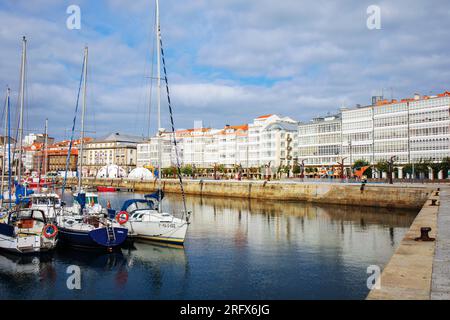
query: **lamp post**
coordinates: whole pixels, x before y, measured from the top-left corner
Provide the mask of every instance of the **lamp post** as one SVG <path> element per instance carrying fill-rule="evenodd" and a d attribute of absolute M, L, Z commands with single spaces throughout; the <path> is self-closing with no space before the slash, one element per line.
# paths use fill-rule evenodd
<path fill-rule="evenodd" d="M 393 167 L 395 158 L 397 158 L 396 156 L 392 156 L 388 162 L 388 168 L 389 180 L 389 184 L 393 184 Z"/>

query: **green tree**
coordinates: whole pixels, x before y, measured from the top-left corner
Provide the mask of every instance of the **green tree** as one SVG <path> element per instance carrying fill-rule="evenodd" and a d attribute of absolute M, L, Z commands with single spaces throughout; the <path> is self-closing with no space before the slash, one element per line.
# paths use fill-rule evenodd
<path fill-rule="evenodd" d="M 403 172 L 406 176 L 406 174 L 412 175 L 413 171 L 413 164 L 409 163 L 403 166 Z"/>
<path fill-rule="evenodd" d="M 217 166 L 217 171 L 221 173 L 225 173 L 226 169 L 225 165 L 221 164 Z"/>
<path fill-rule="evenodd" d="M 415 164 L 415 172 L 417 172 L 419 174 L 423 174 L 426 176 L 429 174 L 429 170 L 430 164 L 428 160 L 419 159 L 421 160 L 419 162 Z"/>
<path fill-rule="evenodd" d="M 293 174 L 297 175 L 301 173 L 301 168 L 299 164 L 297 163 L 296 162 L 293 166 Z"/>
<path fill-rule="evenodd" d="M 380 172 L 388 172 L 389 170 L 389 165 L 387 161 L 383 160 L 384 161 L 379 161 L 376 165 L 376 169 Z"/>
<path fill-rule="evenodd" d="M 181 170 L 182 174 L 188 176 L 192 176 L 194 172 L 192 165 L 187 165 L 183 166 Z"/>

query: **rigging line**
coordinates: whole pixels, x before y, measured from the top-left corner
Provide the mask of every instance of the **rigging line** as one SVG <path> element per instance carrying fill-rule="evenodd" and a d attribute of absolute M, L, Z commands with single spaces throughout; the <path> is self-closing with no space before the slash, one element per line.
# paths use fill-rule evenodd
<path fill-rule="evenodd" d="M 84 76 L 85 58 L 83 58 L 82 69 L 79 85 L 76 103 L 75 114 L 73 120 L 71 137 L 67 156 L 66 161 L 66 165 L 63 184 L 62 188 L 61 199 L 63 199 L 67 181 L 67 174 L 69 167 L 73 142 L 76 123 L 77 116 L 78 112 L 81 89 Z M 82 155 L 78 155 L 81 156 L 82 158 Z"/>
<path fill-rule="evenodd" d="M 186 199 L 183 183 L 180 160 L 176 138 L 176 135 L 173 115 L 173 111 L 170 96 L 169 86 L 166 65 L 161 33 L 160 29 L 158 33 L 159 35 L 160 47 L 163 66 L 164 75 L 164 79 L 166 86 L 167 97 L 171 124 L 172 129 L 173 141 L 174 145 L 177 164 L 177 173 L 180 185 L 182 195 L 183 205 L 184 209 L 182 218 L 184 218 L 184 215 L 187 214 Z"/>

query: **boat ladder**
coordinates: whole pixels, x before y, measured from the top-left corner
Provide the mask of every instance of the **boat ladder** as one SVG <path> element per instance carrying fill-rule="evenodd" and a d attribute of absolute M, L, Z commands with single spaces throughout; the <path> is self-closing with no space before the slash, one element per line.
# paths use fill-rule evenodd
<path fill-rule="evenodd" d="M 107 232 L 108 240 L 110 243 L 113 242 L 115 242 L 116 239 L 114 231 L 114 227 L 108 226 L 107 228 Z"/>

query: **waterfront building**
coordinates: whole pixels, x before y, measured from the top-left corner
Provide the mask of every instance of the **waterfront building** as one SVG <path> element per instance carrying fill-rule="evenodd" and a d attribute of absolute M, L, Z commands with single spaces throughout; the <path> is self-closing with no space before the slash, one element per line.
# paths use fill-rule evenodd
<path fill-rule="evenodd" d="M 141 168 L 145 168 L 153 170 L 158 166 L 159 156 L 159 139 L 156 137 L 151 137 L 147 141 L 137 144 L 137 167 Z M 175 152 L 173 144 L 173 134 L 171 133 L 163 132 L 161 135 L 161 168 L 168 168 L 176 164 Z"/>
<path fill-rule="evenodd" d="M 337 162 L 341 160 L 342 136 L 342 128 L 341 130 L 342 120 L 340 114 L 336 115 L 315 118 L 309 122 L 299 124 L 298 134 L 297 139 L 298 155 L 297 157 L 300 164 L 304 163 L 305 165 L 312 166 L 332 166 L 337 164 Z"/>
<path fill-rule="evenodd" d="M 348 167 L 357 160 L 364 160 L 374 165 L 381 161 L 387 161 L 393 158 L 398 169 L 398 177 L 403 178 L 402 165 L 426 160 L 437 162 L 450 155 L 450 91 L 432 96 L 422 96 L 416 93 L 413 98 L 398 100 L 373 99 L 372 105 L 341 109 L 341 116 L 314 119 L 311 123 L 299 125 L 298 145 L 299 159 L 305 159 L 305 164 L 312 166 L 327 166 L 336 165 L 340 159 L 345 158 L 344 164 Z M 374 177 L 380 177 L 374 170 Z"/>
<path fill-rule="evenodd" d="M 225 166 L 227 168 L 232 168 L 238 166 L 246 167 L 247 160 L 248 156 L 247 152 L 246 143 L 248 135 L 248 125 L 244 125 L 236 126 L 226 125 L 224 129 L 217 133 L 217 140 L 218 152 L 219 156 L 218 163 Z"/>
<path fill-rule="evenodd" d="M 183 163 L 186 165 L 191 165 L 197 168 L 204 168 L 213 167 L 218 157 L 218 147 L 213 146 L 217 143 L 215 135 L 219 132 L 219 130 L 210 128 L 200 128 L 181 130 L 176 131 L 176 136 L 180 139 L 183 151 Z"/>
<path fill-rule="evenodd" d="M 47 150 L 42 149 L 38 151 L 34 154 L 33 161 L 33 171 L 40 172 L 62 172 L 66 170 L 67 159 L 69 151 L 70 145 L 70 140 L 65 140 L 48 145 Z M 78 161 L 78 151 L 81 140 L 74 140 L 72 144 L 69 161 L 68 171 L 74 172 L 77 171 Z M 87 143 L 91 142 L 94 139 L 86 137 L 84 141 Z M 45 163 L 44 159 L 47 154 L 47 166 L 46 171 L 44 167 Z"/>
<path fill-rule="evenodd" d="M 42 150 L 43 146 L 44 146 L 43 143 L 34 142 L 30 145 L 26 146 L 23 147 L 22 158 L 22 165 L 25 171 L 29 173 L 34 170 L 38 170 L 39 166 L 35 167 L 34 158 L 36 153 Z"/>
<path fill-rule="evenodd" d="M 46 135 L 44 134 L 40 134 L 33 133 L 26 135 L 23 140 L 23 145 L 26 146 L 30 146 L 36 143 L 44 144 L 45 142 Z M 49 145 L 54 143 L 55 141 L 55 139 L 51 137 L 47 137 L 47 142 Z"/>
<path fill-rule="evenodd" d="M 298 128 L 298 122 L 288 117 L 281 117 L 277 115 L 265 115 L 254 119 L 254 122 L 248 126 L 248 167 L 253 167 L 270 166 L 274 171 L 281 165 L 292 165 L 297 154 L 294 154 L 294 142 L 296 139 Z"/>
<path fill-rule="evenodd" d="M 84 145 L 83 160 L 83 174 L 89 176 L 96 176 L 99 169 L 105 166 L 112 165 L 116 165 L 124 169 L 128 173 L 136 167 L 137 163 L 137 144 L 145 142 L 144 138 L 135 136 L 117 133 L 113 133 L 102 138 L 96 139 Z"/>
<path fill-rule="evenodd" d="M 15 139 L 11 137 L 9 140 L 8 137 L 6 137 L 0 136 L 0 166 L 1 164 L 0 171 L 3 167 L 3 163 L 5 163 L 5 172 L 9 171 L 8 170 L 8 162 L 9 164 L 8 157 L 8 149 L 10 149 L 12 153 L 13 152 L 15 148 Z M 6 147 L 5 154 L 5 159 L 3 159 L 3 156 L 4 150 Z M 14 172 L 14 168 L 12 168 L 11 172 Z M 9 146 L 8 141 L 12 142 Z"/>

